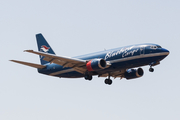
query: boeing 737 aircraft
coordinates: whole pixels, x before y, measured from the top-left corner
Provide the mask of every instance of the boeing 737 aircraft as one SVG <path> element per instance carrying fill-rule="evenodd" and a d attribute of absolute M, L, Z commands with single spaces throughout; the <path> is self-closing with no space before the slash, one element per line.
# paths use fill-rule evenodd
<path fill-rule="evenodd" d="M 45 39 L 42 34 L 37 34 L 36 36 L 38 47 L 38 51 L 30 50 L 25 50 L 25 52 L 27 52 L 39 55 L 41 64 L 37 64 L 20 61 L 15 60 L 11 60 L 11 61 L 32 67 L 37 68 L 39 73 L 52 76 L 66 78 L 78 78 L 83 77 L 87 80 L 92 80 L 92 76 L 97 75 L 99 76 L 97 77 L 108 77 L 104 80 L 105 84 L 111 85 L 113 81 L 109 78 L 111 77 L 115 77 L 114 78 L 120 77 L 120 79 L 125 78 L 128 80 L 131 79 L 138 78 L 143 76 L 144 72 L 142 68 L 136 68 L 143 66 L 148 65 L 150 66 L 149 71 L 152 72 L 154 71 L 153 66 L 160 64 L 160 61 L 164 59 L 169 53 L 169 51 L 156 44 L 139 44 L 122 47 L 103 51 L 95 53 L 89 54 L 84 55 L 71 58 L 72 57 L 59 56 L 55 55 L 55 53 Z"/>

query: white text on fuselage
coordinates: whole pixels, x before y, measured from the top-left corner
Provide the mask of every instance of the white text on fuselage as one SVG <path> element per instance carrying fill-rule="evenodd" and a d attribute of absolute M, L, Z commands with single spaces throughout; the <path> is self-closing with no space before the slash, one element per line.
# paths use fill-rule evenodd
<path fill-rule="evenodd" d="M 115 57 L 116 56 L 122 54 L 122 58 L 123 58 L 130 55 L 133 56 L 135 52 L 136 53 L 137 53 L 139 49 L 140 48 L 134 49 L 133 48 L 134 46 L 127 48 L 122 48 L 121 50 L 108 52 L 105 57 L 105 60 L 109 58 Z"/>

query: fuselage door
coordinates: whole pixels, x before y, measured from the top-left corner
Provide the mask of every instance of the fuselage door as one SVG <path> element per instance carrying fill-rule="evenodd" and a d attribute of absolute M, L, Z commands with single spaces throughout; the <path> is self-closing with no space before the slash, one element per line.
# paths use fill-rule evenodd
<path fill-rule="evenodd" d="M 140 55 L 144 55 L 145 51 L 145 46 L 140 46 Z"/>

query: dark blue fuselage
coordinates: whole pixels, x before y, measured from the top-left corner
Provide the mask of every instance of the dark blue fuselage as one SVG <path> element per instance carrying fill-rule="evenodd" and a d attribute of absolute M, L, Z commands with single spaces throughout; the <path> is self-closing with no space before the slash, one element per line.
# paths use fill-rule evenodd
<path fill-rule="evenodd" d="M 76 58 L 89 61 L 90 60 L 100 58 L 105 59 L 103 60 L 108 61 L 111 63 L 110 67 L 96 71 L 92 71 L 91 74 L 94 75 L 98 75 L 108 73 L 115 71 L 120 71 L 120 70 L 138 67 L 153 64 L 151 65 L 155 65 L 157 64 L 169 54 L 169 51 L 156 44 L 136 44 L 138 45 L 134 45 L 122 47 L 114 49 L 107 50 L 95 53 L 83 55 L 84 56 L 73 57 Z M 47 63 L 49 64 L 46 64 L 47 67 L 43 69 L 38 69 L 38 72 L 44 74 L 50 75 L 52 74 L 52 76 L 61 77 L 73 78 L 84 77 L 85 75 L 76 71 L 72 68 L 62 68 L 64 67 L 53 63 L 51 64 Z M 61 71 L 61 73 L 59 74 L 53 74 L 53 73 L 58 73 L 56 72 Z"/>

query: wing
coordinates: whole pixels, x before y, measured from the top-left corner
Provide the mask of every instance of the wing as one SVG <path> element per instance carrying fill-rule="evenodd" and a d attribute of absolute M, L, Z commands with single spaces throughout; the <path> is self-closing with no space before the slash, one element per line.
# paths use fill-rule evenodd
<path fill-rule="evenodd" d="M 87 69 L 86 68 L 86 62 L 88 61 L 84 60 L 73 58 L 62 56 L 58 56 L 53 54 L 41 52 L 40 51 L 26 50 L 25 51 L 25 52 L 33 53 L 41 56 L 44 56 L 43 60 L 47 61 L 51 63 L 54 63 L 60 65 L 64 67 L 70 67 L 74 69 L 74 70 L 83 74 L 85 73 Z"/>

